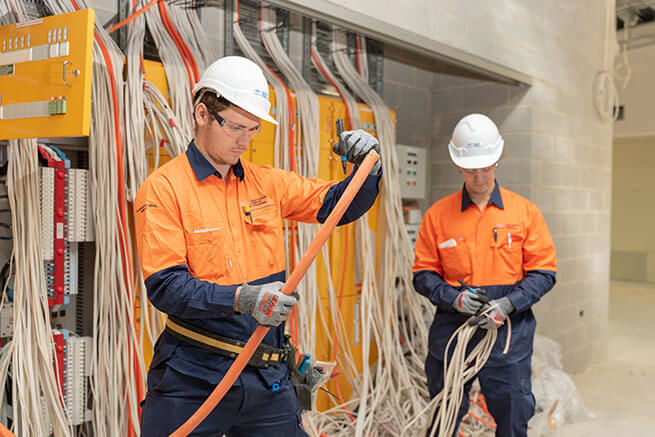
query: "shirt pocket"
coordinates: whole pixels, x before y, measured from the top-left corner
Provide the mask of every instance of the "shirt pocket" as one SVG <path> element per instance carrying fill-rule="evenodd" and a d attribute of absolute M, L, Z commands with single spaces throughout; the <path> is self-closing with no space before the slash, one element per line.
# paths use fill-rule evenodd
<path fill-rule="evenodd" d="M 200 279 L 209 280 L 216 280 L 223 276 L 228 268 L 227 260 L 224 246 L 226 229 L 222 223 L 205 223 L 185 226 L 185 230 L 187 241 L 187 257 L 189 269 L 194 276 Z"/>
<path fill-rule="evenodd" d="M 515 277 L 522 275 L 523 271 L 523 244 L 525 239 L 525 235 L 522 229 L 511 230 L 503 227 L 504 228 L 495 228 L 494 236 L 491 240 L 491 246 L 494 254 L 495 268 L 497 272 L 506 272 Z"/>
<path fill-rule="evenodd" d="M 248 236 L 247 243 L 249 246 L 249 257 L 255 261 L 255 265 L 272 267 L 276 265 L 276 261 L 282 260 L 281 269 L 284 270 L 284 262 L 285 256 L 284 251 L 282 231 L 282 221 L 279 208 L 273 204 L 267 205 L 250 211 L 250 216 L 245 216 L 245 228 Z M 262 271 L 257 273 L 265 277 L 274 272 L 266 271 Z"/>
<path fill-rule="evenodd" d="M 459 280 L 469 280 L 472 272 L 470 252 L 468 245 L 464 239 L 455 239 L 458 245 L 439 249 L 438 248 L 441 262 L 444 273 L 444 279 L 451 282 L 456 282 Z"/>

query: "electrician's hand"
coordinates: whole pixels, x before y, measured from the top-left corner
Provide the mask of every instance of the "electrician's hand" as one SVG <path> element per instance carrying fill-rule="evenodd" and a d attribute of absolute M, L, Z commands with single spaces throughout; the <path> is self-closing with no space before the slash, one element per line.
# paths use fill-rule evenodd
<path fill-rule="evenodd" d="M 509 298 L 503 296 L 502 298 L 490 301 L 482 310 L 483 311 L 490 307 L 494 307 L 491 311 L 477 321 L 476 324 L 483 329 L 497 329 L 502 326 L 509 315 L 515 309 Z"/>
<path fill-rule="evenodd" d="M 287 315 L 291 313 L 292 309 L 299 299 L 299 295 L 295 292 L 291 295 L 287 295 L 281 292 L 283 286 L 283 282 L 278 281 L 261 285 L 257 285 L 243 284 L 240 288 L 235 307 L 238 312 L 249 312 L 257 322 L 261 325 L 269 327 L 277 327 L 285 320 Z"/>
<path fill-rule="evenodd" d="M 381 168 L 381 149 L 378 141 L 374 136 L 363 130 L 359 129 L 357 130 L 345 131 L 341 133 L 340 140 L 334 147 L 334 152 L 341 156 L 346 156 L 348 161 L 358 166 L 362 163 L 367 154 L 374 149 L 380 157 L 371 169 L 370 175 L 379 175 Z"/>
<path fill-rule="evenodd" d="M 471 316 L 477 313 L 488 301 L 487 297 L 484 295 L 484 291 L 480 290 L 477 294 L 467 289 L 465 289 L 459 293 L 452 303 L 452 307 L 458 312 L 467 316 Z"/>

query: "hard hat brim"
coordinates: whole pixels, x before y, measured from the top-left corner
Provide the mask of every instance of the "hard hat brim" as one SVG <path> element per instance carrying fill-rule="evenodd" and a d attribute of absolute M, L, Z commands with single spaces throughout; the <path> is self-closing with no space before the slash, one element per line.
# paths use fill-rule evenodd
<path fill-rule="evenodd" d="M 240 107 L 240 108 L 257 117 L 262 120 L 269 122 L 275 125 L 278 125 L 278 123 L 270 114 L 259 111 L 252 110 L 246 107 L 240 106 L 235 104 L 235 106 Z"/>
<path fill-rule="evenodd" d="M 211 90 L 218 96 L 221 96 L 234 105 L 259 118 L 260 119 L 271 123 L 277 125 L 277 121 L 266 111 L 262 109 L 260 105 L 248 101 L 251 99 L 239 99 L 238 91 L 232 90 L 221 86 L 217 83 L 207 83 L 205 84 L 197 83 L 192 92 L 194 95 L 199 91 L 204 88 Z M 240 97 L 244 97 L 242 93 Z M 266 105 L 270 107 L 270 103 Z"/>
<path fill-rule="evenodd" d="M 455 164 L 457 166 L 464 169 L 480 169 L 489 167 L 497 162 L 500 158 L 502 156 L 504 143 L 491 155 L 465 157 L 457 156 L 453 153 L 453 148 L 449 146 L 449 153 L 452 160 Z"/>

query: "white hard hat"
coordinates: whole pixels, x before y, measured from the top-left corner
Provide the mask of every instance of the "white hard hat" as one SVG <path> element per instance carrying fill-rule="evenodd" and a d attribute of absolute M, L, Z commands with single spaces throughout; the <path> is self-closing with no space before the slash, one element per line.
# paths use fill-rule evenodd
<path fill-rule="evenodd" d="M 268 84 L 260 67 L 252 61 L 246 58 L 237 56 L 228 56 L 213 62 L 203 73 L 199 81 L 192 90 L 195 95 L 200 89 L 207 88 L 213 90 L 220 96 L 237 106 L 261 119 L 277 124 L 276 120 L 269 114 L 271 104 L 268 99 L 269 93 Z"/>
<path fill-rule="evenodd" d="M 474 113 L 466 116 L 459 121 L 455 127 L 451 140 L 448 146 L 451 158 L 456 165 L 461 168 L 470 169 L 486 168 L 497 162 L 500 158 L 503 151 L 504 141 L 499 132 L 498 128 L 491 119 L 484 115 Z"/>

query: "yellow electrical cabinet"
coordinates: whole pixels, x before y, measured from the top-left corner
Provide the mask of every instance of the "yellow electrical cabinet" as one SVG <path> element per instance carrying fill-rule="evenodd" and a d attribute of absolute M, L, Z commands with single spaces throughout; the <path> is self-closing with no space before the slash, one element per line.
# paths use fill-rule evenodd
<path fill-rule="evenodd" d="M 94 10 L 90 9 L 78 11 L 0 27 L 0 140 L 45 137 L 88 136 L 90 123 Z"/>

